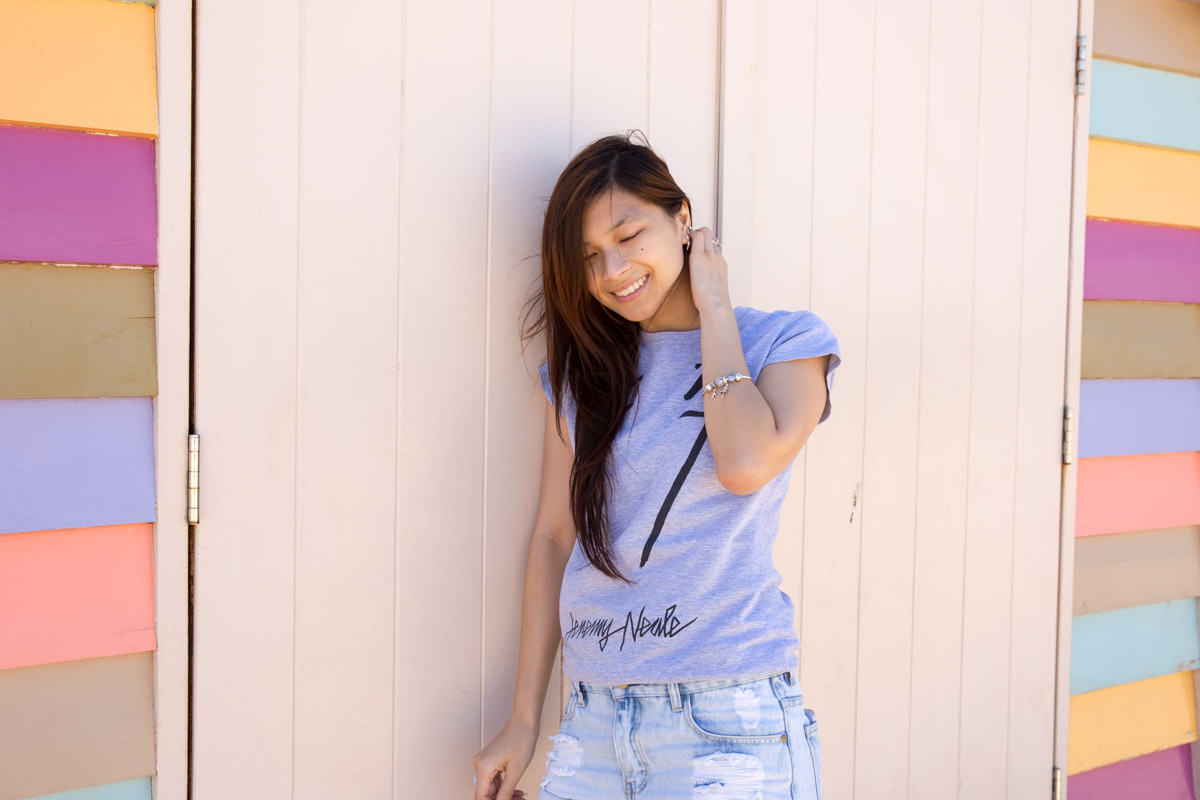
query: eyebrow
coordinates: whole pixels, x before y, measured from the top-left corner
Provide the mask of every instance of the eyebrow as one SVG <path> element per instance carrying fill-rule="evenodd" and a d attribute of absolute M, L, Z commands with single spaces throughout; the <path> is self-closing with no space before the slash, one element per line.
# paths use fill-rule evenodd
<path fill-rule="evenodd" d="M 632 216 L 621 217 L 610 229 L 610 233 L 626 223 L 632 221 L 640 221 L 645 218 L 638 215 L 630 215 Z M 585 248 L 593 245 L 585 240 L 584 243 Z"/>

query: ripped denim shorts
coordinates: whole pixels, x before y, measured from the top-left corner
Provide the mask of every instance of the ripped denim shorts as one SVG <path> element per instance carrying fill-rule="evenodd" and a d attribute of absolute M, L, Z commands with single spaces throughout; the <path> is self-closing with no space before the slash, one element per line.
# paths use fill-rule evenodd
<path fill-rule="evenodd" d="M 821 754 L 814 712 L 803 707 L 803 697 L 795 675 L 785 672 L 755 679 L 730 679 L 667 683 L 634 684 L 616 687 L 573 681 L 557 735 L 548 737 L 553 741 L 537 796 L 538 800 L 675 800 L 692 796 L 726 800 L 821 800 Z"/>

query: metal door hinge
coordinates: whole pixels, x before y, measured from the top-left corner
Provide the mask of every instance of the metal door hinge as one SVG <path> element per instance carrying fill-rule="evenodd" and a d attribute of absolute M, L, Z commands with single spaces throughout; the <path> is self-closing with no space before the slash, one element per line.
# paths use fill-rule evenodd
<path fill-rule="evenodd" d="M 1062 455 L 1064 464 L 1072 464 L 1074 460 L 1075 416 L 1073 409 L 1070 406 L 1066 406 L 1064 412 L 1063 439 L 1063 444 Z"/>
<path fill-rule="evenodd" d="M 1081 95 L 1085 94 L 1086 84 L 1086 64 L 1087 42 L 1086 36 L 1077 36 L 1077 42 L 1075 75 L 1075 95 Z"/>
<path fill-rule="evenodd" d="M 1052 800 L 1061 800 L 1062 783 L 1061 778 L 1062 773 L 1061 768 L 1056 766 L 1053 770 L 1052 787 Z"/>
<path fill-rule="evenodd" d="M 187 513 L 187 520 L 189 524 L 197 524 L 199 520 L 198 492 L 199 488 L 199 434 L 189 434 L 188 439 Z"/>

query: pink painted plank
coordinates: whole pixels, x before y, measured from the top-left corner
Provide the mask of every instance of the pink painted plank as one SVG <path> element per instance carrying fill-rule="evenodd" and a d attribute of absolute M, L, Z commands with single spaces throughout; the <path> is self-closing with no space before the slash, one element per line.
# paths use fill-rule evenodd
<path fill-rule="evenodd" d="M 1131 798 L 1152 798 L 1156 800 L 1193 800 L 1192 771 L 1190 745 L 1185 744 L 1072 775 L 1068 778 L 1067 795 L 1072 800 L 1127 800 Z"/>
<path fill-rule="evenodd" d="M 1174 527 L 1200 523 L 1200 451 L 1080 459 L 1077 486 L 1076 537 L 1131 531 Z"/>
<path fill-rule="evenodd" d="M 154 626 L 152 525 L 128 524 L 99 527 L 28 532 L 0 536 L 0 669 L 155 650 L 156 643 Z"/>
<path fill-rule="evenodd" d="M 1084 299 L 1108 299 L 1189 302 L 1200 302 L 1200 229 L 1153 225 L 1121 221 L 1088 219 L 1086 229 L 1084 283 Z"/>
<path fill-rule="evenodd" d="M 0 260 L 153 265 L 157 263 L 155 147 L 153 140 L 40 128 L 0 126 Z"/>

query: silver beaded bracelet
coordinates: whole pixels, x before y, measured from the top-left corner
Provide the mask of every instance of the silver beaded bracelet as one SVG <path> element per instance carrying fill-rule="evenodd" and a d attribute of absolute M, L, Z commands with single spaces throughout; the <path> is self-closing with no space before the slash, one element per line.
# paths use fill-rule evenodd
<path fill-rule="evenodd" d="M 738 372 L 718 378 L 703 387 L 703 392 L 712 392 L 711 396 L 715 399 L 717 396 L 716 389 L 720 389 L 720 396 L 724 397 L 730 383 L 739 381 L 744 379 L 751 380 L 750 376 L 745 375 Z"/>

